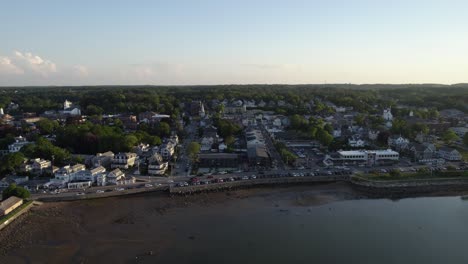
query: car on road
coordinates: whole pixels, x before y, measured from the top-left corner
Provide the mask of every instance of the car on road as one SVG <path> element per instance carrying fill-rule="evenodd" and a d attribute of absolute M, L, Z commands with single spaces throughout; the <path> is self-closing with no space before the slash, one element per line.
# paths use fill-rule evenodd
<path fill-rule="evenodd" d="M 96 193 L 104 193 L 104 190 L 97 190 Z"/>
<path fill-rule="evenodd" d="M 85 193 L 81 192 L 80 192 L 75 195 L 80 196 L 85 195 Z"/>
<path fill-rule="evenodd" d="M 250 178 L 252 179 L 256 179 L 257 178 L 256 175 L 251 175 Z"/>
<path fill-rule="evenodd" d="M 151 184 L 145 184 L 145 187 L 149 188 L 154 186 Z"/>
<path fill-rule="evenodd" d="M 116 191 L 123 191 L 126 189 L 124 188 L 115 188 Z"/>
<path fill-rule="evenodd" d="M 250 178 L 248 176 L 244 176 L 243 175 L 242 180 L 248 180 Z"/>

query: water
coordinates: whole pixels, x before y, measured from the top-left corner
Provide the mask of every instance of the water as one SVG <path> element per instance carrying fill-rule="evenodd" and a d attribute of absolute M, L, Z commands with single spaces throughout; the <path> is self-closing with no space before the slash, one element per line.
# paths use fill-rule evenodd
<path fill-rule="evenodd" d="M 27 237 L 32 243 L 12 249 L 0 263 L 201 263 L 205 264 L 234 263 L 367 263 L 378 264 L 397 263 L 445 263 L 468 264 L 468 202 L 455 197 L 408 198 L 394 201 L 386 199 L 357 199 L 358 195 L 347 185 L 316 185 L 281 189 L 244 191 L 174 198 L 155 196 L 127 197 L 52 205 L 58 209 L 44 209 L 31 215 L 30 223 L 20 226 L 17 233 L 31 234 Z"/>
<path fill-rule="evenodd" d="M 418 198 L 393 201 L 384 199 L 374 200 L 355 200 L 334 202 L 319 206 L 290 206 L 272 207 L 259 202 L 241 206 L 235 203 L 225 208 L 223 212 L 203 214 L 187 220 L 187 225 L 180 230 L 183 234 L 194 233 L 191 238 L 182 237 L 158 259 L 165 263 L 468 263 L 468 257 L 468 202 L 456 197 L 438 197 L 436 198 Z"/>

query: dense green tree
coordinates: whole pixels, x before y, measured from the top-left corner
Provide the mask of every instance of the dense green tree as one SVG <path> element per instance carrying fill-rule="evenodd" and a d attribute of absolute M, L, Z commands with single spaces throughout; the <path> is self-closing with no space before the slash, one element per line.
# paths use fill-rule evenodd
<path fill-rule="evenodd" d="M 442 138 L 442 139 L 446 144 L 450 144 L 455 141 L 459 139 L 459 138 L 455 132 L 451 129 L 450 129 L 443 133 Z"/>
<path fill-rule="evenodd" d="M 50 134 L 56 130 L 59 126 L 59 123 L 55 120 L 53 121 L 49 119 L 44 118 L 44 119 L 39 120 L 36 124 L 38 128 L 41 132 L 41 134 L 45 135 L 46 134 Z"/>
<path fill-rule="evenodd" d="M 15 196 L 24 199 L 26 199 L 30 197 L 30 192 L 22 187 L 16 185 L 17 184 L 10 184 L 2 193 L 2 199 L 4 200 L 12 196 Z"/>
<path fill-rule="evenodd" d="M 194 162 L 197 160 L 198 154 L 200 152 L 201 146 L 198 142 L 190 142 L 188 146 L 187 147 L 187 154 L 190 159 Z"/>
<path fill-rule="evenodd" d="M 4 174 L 13 172 L 16 169 L 22 164 L 24 163 L 25 157 L 22 152 L 18 152 L 14 153 L 10 153 L 1 157 L 0 162 L 0 174 Z"/>

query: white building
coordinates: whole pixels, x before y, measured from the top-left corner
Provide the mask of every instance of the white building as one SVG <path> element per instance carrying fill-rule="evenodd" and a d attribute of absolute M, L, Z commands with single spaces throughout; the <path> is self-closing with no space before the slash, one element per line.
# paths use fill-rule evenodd
<path fill-rule="evenodd" d="M 28 141 L 27 141 L 25 137 L 19 136 L 20 137 L 15 137 L 15 142 L 9 145 L 8 148 L 8 149 L 10 153 L 14 153 L 20 151 L 20 150 L 23 146 L 33 143 Z"/>
<path fill-rule="evenodd" d="M 455 149 L 446 147 L 443 147 L 439 149 L 438 153 L 439 157 L 449 161 L 460 161 L 462 158 L 461 154 Z"/>
<path fill-rule="evenodd" d="M 63 104 L 63 111 L 60 112 L 63 114 L 65 114 L 73 116 L 80 116 L 81 114 L 81 110 L 79 107 L 73 106 L 75 105 L 71 102 L 67 100 L 65 100 L 65 101 Z"/>
<path fill-rule="evenodd" d="M 399 150 L 407 149 L 409 145 L 409 140 L 405 138 L 400 135 L 401 136 L 392 136 L 388 138 L 388 142 L 387 142 L 389 146 Z"/>
<path fill-rule="evenodd" d="M 162 175 L 167 171 L 168 167 L 168 162 L 164 162 L 162 157 L 160 154 L 156 153 L 149 158 L 148 163 L 148 174 L 151 175 Z"/>
<path fill-rule="evenodd" d="M 111 166 L 111 168 L 115 169 L 113 168 L 127 169 L 133 166 L 134 166 L 137 156 L 137 154 L 129 152 L 122 152 L 115 155 L 114 156 Z"/>
<path fill-rule="evenodd" d="M 366 144 L 367 143 L 363 140 L 359 138 L 355 137 L 352 137 L 348 139 L 348 145 L 352 147 L 364 147 Z"/>
<path fill-rule="evenodd" d="M 383 112 L 383 119 L 386 121 L 391 121 L 393 120 L 393 116 L 391 112 L 391 108 L 386 108 L 388 109 L 384 109 Z"/>
<path fill-rule="evenodd" d="M 339 151 L 334 155 L 325 157 L 326 159 L 334 162 L 349 163 L 357 163 L 370 165 L 380 164 L 388 162 L 395 162 L 399 160 L 399 153 L 390 149 L 386 150 L 366 150 L 344 151 Z"/>

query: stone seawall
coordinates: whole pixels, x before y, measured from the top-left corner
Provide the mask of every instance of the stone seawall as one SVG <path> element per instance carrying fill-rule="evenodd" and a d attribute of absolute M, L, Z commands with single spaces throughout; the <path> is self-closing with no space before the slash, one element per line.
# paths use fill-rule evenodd
<path fill-rule="evenodd" d="M 428 179 L 406 180 L 382 181 L 374 181 L 356 177 L 354 177 L 349 181 L 355 189 L 362 191 L 372 196 L 381 197 L 408 197 L 431 193 L 451 193 L 468 191 L 468 179 L 454 178 L 440 178 Z"/>
<path fill-rule="evenodd" d="M 238 181 L 200 185 L 192 185 L 184 187 L 171 187 L 168 191 L 172 194 L 190 194 L 200 192 L 205 192 L 225 190 L 240 188 L 245 188 L 255 186 L 269 185 L 288 184 L 315 183 L 320 183 L 342 181 L 349 181 L 350 176 L 308 176 L 306 177 L 293 177 L 271 178 L 254 179 Z"/>

